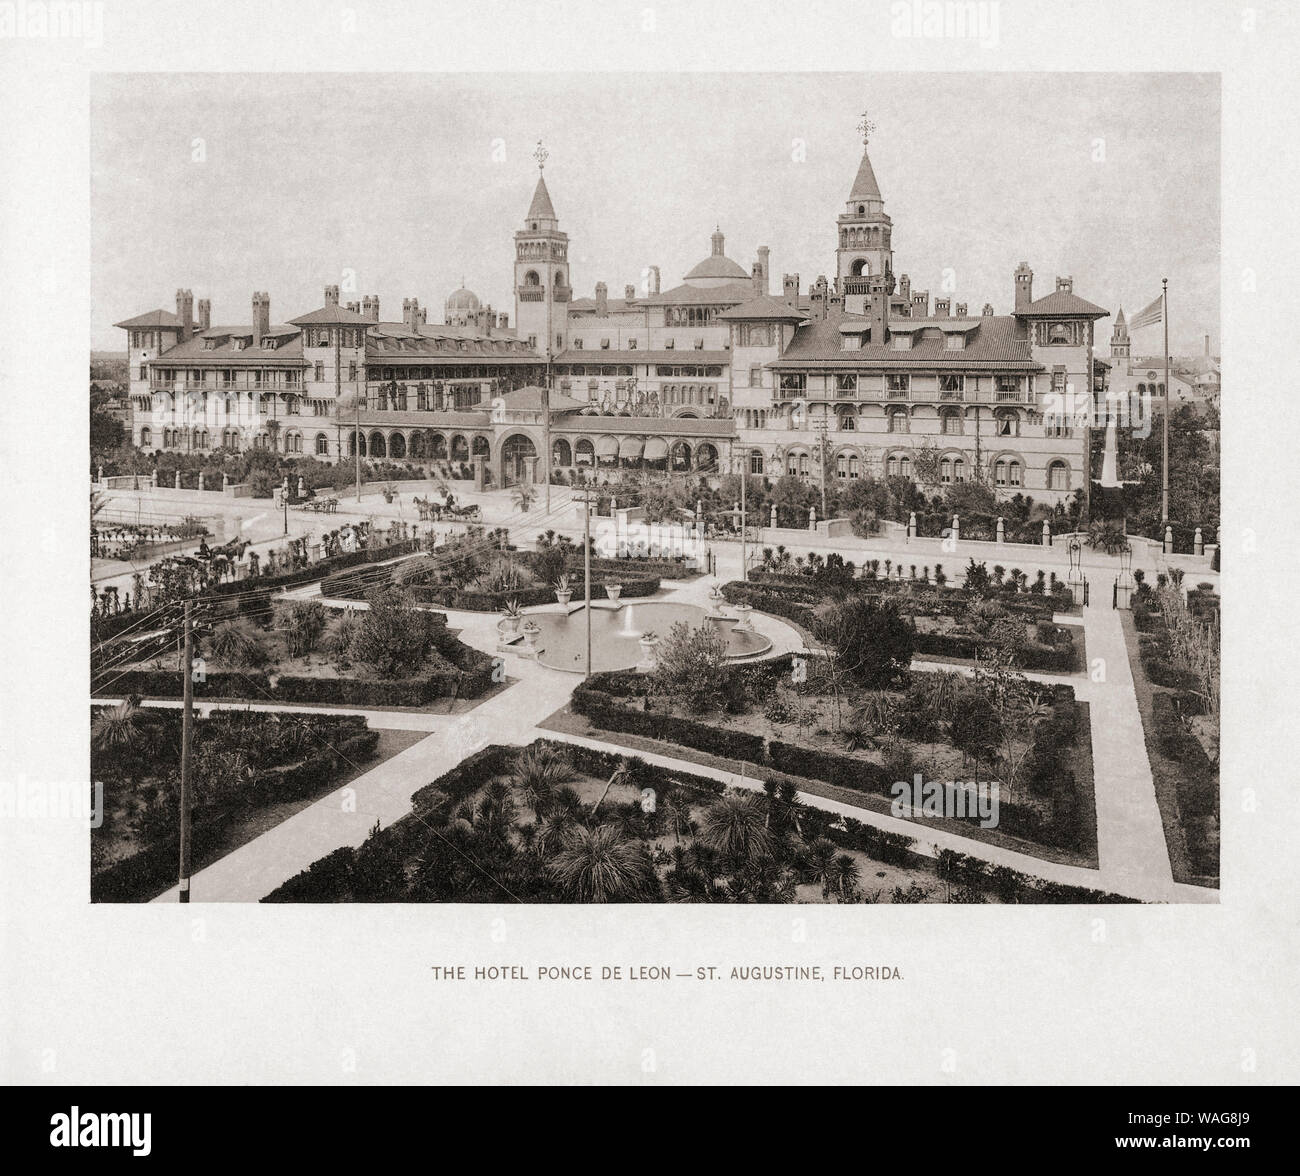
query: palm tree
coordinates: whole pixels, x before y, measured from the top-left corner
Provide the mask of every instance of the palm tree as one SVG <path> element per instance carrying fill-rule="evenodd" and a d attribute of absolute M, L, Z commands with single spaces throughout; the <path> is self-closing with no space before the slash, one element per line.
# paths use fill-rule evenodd
<path fill-rule="evenodd" d="M 856 890 L 861 876 L 860 868 L 854 859 L 846 852 L 835 857 L 832 879 L 834 888 L 842 899 L 847 901 Z"/>
<path fill-rule="evenodd" d="M 668 827 L 673 833 L 677 844 L 680 845 L 683 832 L 690 833 L 694 825 L 690 801 L 682 790 L 674 789 L 663 799 L 662 806 L 663 814 Z"/>
<path fill-rule="evenodd" d="M 136 697 L 128 696 L 122 702 L 104 710 L 94 719 L 91 729 L 91 741 L 93 749 L 106 753 L 137 750 L 141 746 L 144 736 L 144 715 Z"/>
<path fill-rule="evenodd" d="M 520 482 L 515 485 L 512 492 L 512 499 L 515 506 L 521 513 L 527 513 L 531 508 L 537 497 L 537 492 L 530 484 Z"/>
<path fill-rule="evenodd" d="M 559 851 L 547 867 L 561 888 L 575 901 L 600 903 L 630 901 L 653 893 L 655 877 L 652 863 L 642 844 L 628 840 L 617 826 L 605 824 L 592 829 L 578 825 L 568 832 Z"/>
<path fill-rule="evenodd" d="M 827 898 L 834 880 L 836 847 L 828 838 L 820 837 L 813 842 L 808 854 L 808 873 L 813 881 L 821 884 L 823 898 Z"/>
<path fill-rule="evenodd" d="M 573 767 L 567 756 L 549 744 L 539 743 L 522 750 L 516 757 L 510 782 L 539 819 L 549 811 L 556 790 L 559 786 L 575 779 Z"/>
<path fill-rule="evenodd" d="M 700 841 L 732 862 L 741 864 L 757 860 L 770 854 L 773 839 L 767 827 L 765 808 L 753 794 L 732 792 L 722 796 L 705 810 L 700 820 Z"/>

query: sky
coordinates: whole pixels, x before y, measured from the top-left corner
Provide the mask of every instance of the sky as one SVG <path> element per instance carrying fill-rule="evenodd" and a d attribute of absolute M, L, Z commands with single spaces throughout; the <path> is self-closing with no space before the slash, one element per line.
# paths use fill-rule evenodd
<path fill-rule="evenodd" d="M 112 323 L 155 308 L 174 310 L 178 286 L 211 300 L 213 324 L 249 323 L 252 291 L 269 291 L 272 321 L 281 322 L 323 305 L 323 286 L 339 284 L 344 302 L 378 293 L 384 320 L 400 319 L 402 298 L 415 296 L 439 322 L 445 297 L 463 282 L 514 322 L 512 234 L 521 227 L 538 174 L 532 153 L 539 138 L 549 152 L 545 175 L 569 249 L 571 279 L 579 297 L 604 280 L 615 297 L 649 265 L 660 265 L 665 290 L 708 253 L 715 224 L 726 234 L 726 253 L 748 271 L 760 244 L 771 248 L 772 293 L 779 292 L 781 273 L 799 273 L 805 290 L 819 273 L 834 277 L 837 216 L 844 208 L 863 148 L 856 125 L 865 109 L 876 125 L 869 151 L 893 227 L 895 273 L 911 275 L 913 289 L 1008 313 L 1017 263 L 1031 264 L 1036 297 L 1052 291 L 1056 275 L 1072 275 L 1075 293 L 1114 312 L 1121 304 L 1130 318 L 1170 283 L 1170 343 L 1174 354 L 1200 353 L 1206 333 L 1218 354 L 1220 234 L 1220 88 L 1217 74 L 919 73 L 900 74 L 621 73 L 437 74 L 98 74 L 91 92 L 92 349 L 123 350 L 126 340 Z M 1134 334 L 1134 355 L 1161 352 L 1159 327 Z"/>

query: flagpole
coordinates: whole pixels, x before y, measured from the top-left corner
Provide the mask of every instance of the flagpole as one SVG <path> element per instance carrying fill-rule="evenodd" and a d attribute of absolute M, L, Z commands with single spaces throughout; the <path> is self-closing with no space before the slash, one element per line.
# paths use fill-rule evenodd
<path fill-rule="evenodd" d="M 1169 404 L 1170 368 L 1168 332 L 1167 278 L 1162 278 L 1162 317 L 1164 325 L 1164 344 L 1165 374 L 1163 389 L 1162 440 L 1162 473 L 1161 540 L 1169 519 Z"/>

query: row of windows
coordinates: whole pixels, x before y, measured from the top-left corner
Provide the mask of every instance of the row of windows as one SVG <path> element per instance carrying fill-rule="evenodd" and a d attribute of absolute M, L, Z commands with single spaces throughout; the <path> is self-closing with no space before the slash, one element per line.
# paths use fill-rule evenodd
<path fill-rule="evenodd" d="M 184 430 L 165 428 L 159 433 L 161 448 L 183 448 L 188 438 L 190 449 L 209 449 L 212 434 L 207 430 L 194 430 L 190 433 Z M 240 450 L 242 433 L 235 428 L 221 431 L 219 445 L 235 451 Z M 303 436 L 297 432 L 285 433 L 282 451 L 288 453 L 303 453 Z M 314 442 L 314 453 L 319 456 L 329 456 L 328 436 L 324 433 L 317 433 Z M 254 448 L 271 449 L 270 433 L 262 432 L 254 437 Z M 153 444 L 153 434 L 151 428 L 145 427 L 140 430 L 140 447 L 147 448 Z"/>
<path fill-rule="evenodd" d="M 623 347 L 628 350 L 637 350 L 639 346 L 639 340 L 634 336 L 624 341 Z M 572 350 L 585 350 L 585 340 L 581 337 L 574 337 L 571 342 Z M 611 339 L 603 336 L 599 341 L 599 349 L 604 350 L 611 350 Z M 663 341 L 663 350 L 676 350 L 676 341 L 673 337 Z M 696 337 L 693 341 L 694 350 L 703 350 L 705 345 L 704 337 Z M 564 338 L 562 334 L 558 334 L 556 338 L 557 349 L 564 349 Z"/>
<path fill-rule="evenodd" d="M 964 393 L 964 375 L 959 373 L 941 373 L 938 378 L 938 387 L 941 394 L 956 396 Z M 1002 395 L 1019 395 L 1023 386 L 1021 376 L 1012 374 L 999 374 L 994 377 L 995 392 Z M 888 393 L 896 395 L 906 394 L 911 391 L 911 373 L 886 373 L 884 387 Z M 784 393 L 803 394 L 807 387 L 807 373 L 783 373 L 780 377 L 780 390 Z M 861 376 L 857 373 L 837 373 L 835 387 L 838 394 L 851 394 L 859 391 Z M 761 369 L 751 368 L 751 386 L 754 382 L 753 372 Z"/>
<path fill-rule="evenodd" d="M 1020 488 L 1023 483 L 1023 467 L 1018 459 L 998 459 L 993 466 L 994 486 L 1005 488 Z M 961 456 L 946 456 L 940 460 L 939 475 L 941 484 L 949 485 L 968 481 L 969 466 Z M 1047 469 L 1048 489 L 1063 491 L 1069 489 L 1069 465 L 1060 459 L 1050 462 Z M 839 479 L 857 479 L 860 475 L 860 460 L 857 455 L 841 453 L 835 456 L 835 474 Z M 785 467 L 788 476 L 807 477 L 811 471 L 811 456 L 802 452 L 792 452 L 786 455 Z M 885 471 L 888 476 L 912 477 L 912 461 L 907 454 L 892 454 L 885 460 Z M 760 476 L 766 472 L 765 457 L 761 451 L 753 450 L 749 456 L 749 473 Z"/>

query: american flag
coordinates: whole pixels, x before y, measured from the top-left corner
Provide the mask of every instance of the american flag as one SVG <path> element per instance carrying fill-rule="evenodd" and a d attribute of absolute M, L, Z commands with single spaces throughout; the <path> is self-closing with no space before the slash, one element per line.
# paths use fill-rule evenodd
<path fill-rule="evenodd" d="M 1129 327 L 1131 331 L 1162 322 L 1163 316 L 1163 296 L 1159 296 L 1149 305 L 1130 320 Z"/>

